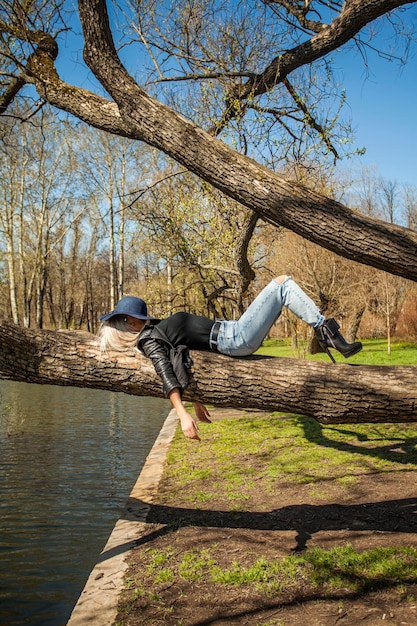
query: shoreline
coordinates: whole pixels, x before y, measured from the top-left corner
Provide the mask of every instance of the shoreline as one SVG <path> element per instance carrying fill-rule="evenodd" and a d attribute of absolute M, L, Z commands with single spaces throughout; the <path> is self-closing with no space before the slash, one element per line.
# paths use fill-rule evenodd
<path fill-rule="evenodd" d="M 88 623 L 92 626 L 112 626 L 117 616 L 118 599 L 123 587 L 124 575 L 128 567 L 127 559 L 131 550 L 135 547 L 138 539 L 146 527 L 146 520 L 150 504 L 158 488 L 169 447 L 176 431 L 178 420 L 176 412 L 173 408 L 168 415 L 147 457 L 137 480 L 97 562 L 90 574 L 77 602 L 74 607 L 66 626 L 84 626 Z"/>

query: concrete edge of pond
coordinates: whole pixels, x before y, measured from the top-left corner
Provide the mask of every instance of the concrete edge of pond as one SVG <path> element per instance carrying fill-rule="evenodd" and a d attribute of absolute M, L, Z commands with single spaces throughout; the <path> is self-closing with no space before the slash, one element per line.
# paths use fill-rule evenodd
<path fill-rule="evenodd" d="M 168 450 L 176 429 L 178 418 L 175 410 L 171 410 L 167 417 L 132 490 L 125 506 L 101 554 L 98 562 L 92 571 L 67 623 L 67 626 L 112 626 L 116 620 L 118 600 L 123 587 L 124 576 L 128 566 L 127 560 L 130 552 L 135 546 L 137 541 L 146 531 L 146 518 L 149 510 L 149 506 L 157 490 L 162 474 Z"/>

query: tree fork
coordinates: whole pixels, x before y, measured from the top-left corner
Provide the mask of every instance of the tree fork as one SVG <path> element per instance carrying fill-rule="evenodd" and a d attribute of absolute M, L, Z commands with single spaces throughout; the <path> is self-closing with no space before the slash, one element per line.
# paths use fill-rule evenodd
<path fill-rule="evenodd" d="M 254 356 L 236 359 L 215 353 L 192 351 L 194 364 L 189 387 L 184 396 L 186 400 L 197 399 L 217 406 L 251 408 L 269 411 L 280 411 L 309 416 L 322 423 L 343 423 L 410 422 L 417 421 L 417 366 L 372 366 L 326 363 L 293 359 Z M 128 354 L 116 353 L 101 355 L 92 335 L 88 333 L 41 331 L 22 328 L 4 320 L 0 325 L 0 376 L 5 379 L 34 383 L 102 389 L 142 396 L 163 397 L 161 382 L 150 361 L 134 351 Z"/>

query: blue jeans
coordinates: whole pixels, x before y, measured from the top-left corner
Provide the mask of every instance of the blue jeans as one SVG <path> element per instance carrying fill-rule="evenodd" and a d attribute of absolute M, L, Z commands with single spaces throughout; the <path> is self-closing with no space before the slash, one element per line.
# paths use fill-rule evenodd
<path fill-rule="evenodd" d="M 217 339 L 217 349 L 220 353 L 232 356 L 246 356 L 252 354 L 259 348 L 268 332 L 281 313 L 282 307 L 285 306 L 297 316 L 309 325 L 313 327 L 319 326 L 324 322 L 325 318 L 315 304 L 291 278 L 287 277 L 282 284 L 272 280 L 258 295 L 238 321 L 221 321 Z"/>

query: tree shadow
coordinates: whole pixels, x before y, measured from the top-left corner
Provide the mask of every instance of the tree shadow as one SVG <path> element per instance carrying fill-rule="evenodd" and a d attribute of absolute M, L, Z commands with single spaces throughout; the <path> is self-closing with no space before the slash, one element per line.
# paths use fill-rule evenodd
<path fill-rule="evenodd" d="M 324 531 L 338 531 L 345 530 L 359 531 L 417 533 L 417 497 L 379 502 L 370 502 L 362 504 L 326 504 L 318 505 L 304 504 L 287 506 L 267 512 L 238 512 L 215 510 L 199 510 L 192 508 L 176 507 L 157 504 L 148 504 L 136 498 L 130 498 L 120 519 L 132 522 L 144 522 L 150 525 L 149 532 L 144 532 L 140 538 L 117 546 L 102 553 L 100 562 L 140 545 L 144 545 L 183 527 L 219 528 L 226 529 L 242 529 L 258 531 L 296 531 L 294 552 L 303 551 L 314 534 Z"/>
<path fill-rule="evenodd" d="M 291 505 L 265 512 L 248 511 L 208 510 L 152 504 L 130 497 L 120 519 L 131 522 L 140 522 L 146 526 L 141 529 L 142 536 L 103 552 L 100 561 L 124 552 L 134 547 L 147 544 L 182 527 L 237 529 L 260 531 L 291 531 L 296 533 L 293 551 L 298 552 L 305 550 L 310 539 L 319 532 L 345 531 L 360 531 L 413 534 L 417 532 L 417 497 L 358 504 L 309 504 Z M 313 418 L 293 415 L 302 425 L 306 439 L 316 445 L 402 464 L 417 465 L 417 436 L 390 437 L 391 443 L 376 447 L 368 448 L 348 442 L 331 439 L 323 430 L 337 432 L 357 438 L 358 442 L 374 442 L 387 439 L 381 423 L 381 437 L 378 436 L 378 427 L 372 422 L 373 435 L 369 435 L 357 432 L 341 425 L 322 425 Z"/>
<path fill-rule="evenodd" d="M 331 448 L 336 450 L 379 459 L 395 463 L 406 465 L 408 464 L 417 466 L 417 437 L 413 432 L 413 436 L 399 436 L 387 437 L 384 431 L 384 424 L 371 424 L 373 433 L 369 435 L 351 430 L 345 426 L 325 425 L 321 424 L 312 418 L 297 416 L 299 421 L 302 426 L 305 438 L 310 442 L 322 447 Z M 362 443 L 367 442 L 371 444 L 380 440 L 385 440 L 389 439 L 392 441 L 381 446 L 367 447 L 353 444 L 349 442 L 332 439 L 324 433 L 324 429 L 353 437 Z M 379 427 L 381 430 L 381 436 L 379 437 L 377 432 Z"/>

